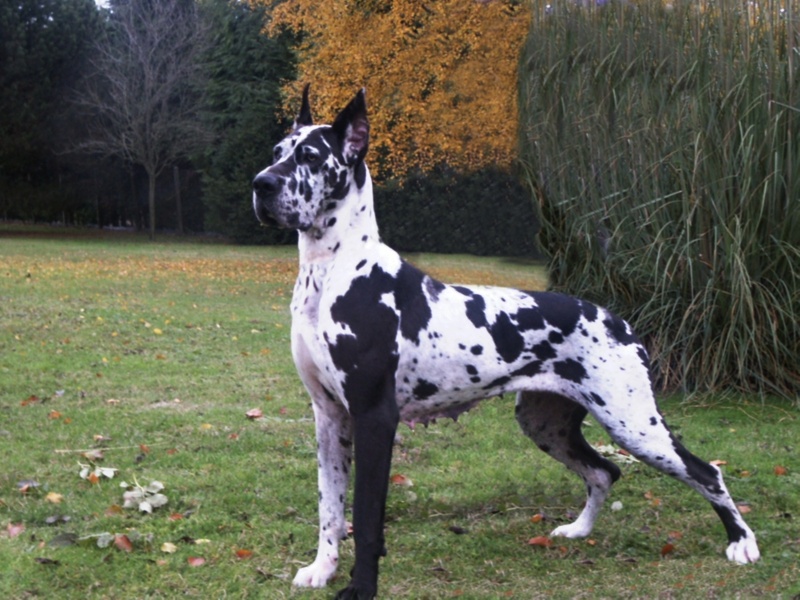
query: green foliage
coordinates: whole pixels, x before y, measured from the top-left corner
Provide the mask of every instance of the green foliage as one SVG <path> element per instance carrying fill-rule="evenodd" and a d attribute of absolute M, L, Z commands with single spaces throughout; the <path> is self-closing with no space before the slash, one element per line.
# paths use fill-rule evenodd
<path fill-rule="evenodd" d="M 520 65 L 521 151 L 529 185 L 537 196 L 543 224 L 542 243 L 549 254 L 552 286 L 606 304 L 630 320 L 649 345 L 661 388 L 703 391 L 733 388 L 796 397 L 800 394 L 800 329 L 800 167 L 797 59 L 787 23 L 776 4 L 746 12 L 744 3 L 710 3 L 700 11 L 696 2 L 676 2 L 665 9 L 662 2 L 640 2 L 636 7 L 620 3 L 589 10 L 562 3 L 548 11 L 541 2 Z"/>
<path fill-rule="evenodd" d="M 376 188 L 376 211 L 382 237 L 388 244 L 402 251 L 449 253 L 470 253 L 476 255 L 511 256 L 536 256 L 535 237 L 538 227 L 535 212 L 527 192 L 516 177 L 502 169 L 489 168 L 471 173 L 459 173 L 442 165 L 428 172 L 416 172 L 399 182 L 395 180 Z"/>
<path fill-rule="evenodd" d="M 70 178 L 58 156 L 69 135 L 69 123 L 64 114 L 64 100 L 78 75 L 85 53 L 98 29 L 99 21 L 93 0 L 21 0 L 0 3 L 0 217 L 33 218 L 51 218 L 62 212 L 73 199 L 64 185 Z M 67 202 L 59 203 L 56 199 L 67 197 Z"/>
<path fill-rule="evenodd" d="M 204 200 L 206 208 L 206 229 L 223 233 L 240 242 L 282 243 L 293 239 L 293 235 L 279 230 L 260 228 L 252 210 L 252 178 L 271 161 L 273 145 L 284 136 L 290 123 L 278 118 L 278 108 L 282 103 L 281 87 L 294 73 L 294 57 L 289 48 L 290 38 L 286 35 L 271 38 L 262 33 L 268 18 L 268 9 L 239 2 L 208 0 L 202 4 L 211 26 L 212 43 L 205 59 L 208 81 L 205 120 L 217 139 L 205 150 L 199 162 L 203 165 Z"/>

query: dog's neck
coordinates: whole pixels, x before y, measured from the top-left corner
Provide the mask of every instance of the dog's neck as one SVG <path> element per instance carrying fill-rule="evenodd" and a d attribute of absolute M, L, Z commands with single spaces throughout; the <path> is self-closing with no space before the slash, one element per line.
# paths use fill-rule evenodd
<path fill-rule="evenodd" d="M 335 224 L 321 227 L 322 223 L 304 232 L 299 232 L 299 259 L 301 265 L 326 263 L 335 260 L 337 256 L 348 253 L 355 249 L 363 255 L 363 248 L 371 244 L 377 244 L 380 240 L 374 209 L 372 181 L 368 170 L 364 183 L 359 189 L 354 182 L 350 192 L 334 215 L 336 219 Z M 330 216 L 323 219 L 330 222 Z"/>

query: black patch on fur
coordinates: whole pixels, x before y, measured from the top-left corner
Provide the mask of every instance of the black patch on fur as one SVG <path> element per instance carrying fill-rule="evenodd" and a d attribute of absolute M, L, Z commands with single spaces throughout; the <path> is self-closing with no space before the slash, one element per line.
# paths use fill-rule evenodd
<path fill-rule="evenodd" d="M 590 392 L 590 397 L 592 401 L 596 404 L 600 406 L 604 406 L 607 404 L 606 403 L 603 398 L 594 392 Z"/>
<path fill-rule="evenodd" d="M 520 355 L 524 348 L 524 339 L 515 325 L 511 320 L 507 313 L 501 312 L 498 316 L 496 321 L 489 329 L 499 355 L 508 363 L 515 361 Z"/>
<path fill-rule="evenodd" d="M 569 358 L 562 361 L 556 362 L 553 365 L 555 373 L 563 379 L 579 384 L 588 377 L 586 370 L 581 364 L 573 359 Z"/>
<path fill-rule="evenodd" d="M 485 311 L 486 307 L 485 302 L 482 296 L 474 294 L 470 290 L 469 295 L 471 299 L 465 302 L 466 314 L 475 327 L 487 327 L 488 323 L 486 318 Z"/>
<path fill-rule="evenodd" d="M 524 331 L 529 330 L 539 330 L 544 329 L 546 325 L 541 312 L 538 308 L 523 308 L 518 311 L 515 316 L 520 330 Z"/>
<path fill-rule="evenodd" d="M 622 319 L 615 315 L 610 314 L 603 322 L 609 334 L 609 336 L 621 344 L 626 345 L 636 343 L 640 343 L 637 337 L 632 331 L 628 332 L 627 324 Z"/>
<path fill-rule="evenodd" d="M 574 331 L 581 316 L 581 308 L 580 301 L 572 297 L 556 293 L 541 292 L 543 293 L 532 293 L 533 297 L 539 307 L 541 313 L 546 321 L 559 330 L 564 337 L 569 337 Z"/>
<path fill-rule="evenodd" d="M 550 343 L 546 341 L 542 341 L 531 348 L 532 352 L 541 360 L 546 360 L 554 358 L 558 355 Z"/>
<path fill-rule="evenodd" d="M 598 311 L 597 306 L 585 300 L 581 300 L 580 302 L 583 315 L 587 321 L 592 322 L 596 320 L 598 315 Z"/>
<path fill-rule="evenodd" d="M 413 389 L 413 393 L 416 398 L 422 400 L 426 399 L 438 392 L 439 388 L 434 384 L 425 380 L 420 379 L 417 384 Z"/>
<path fill-rule="evenodd" d="M 483 352 L 483 347 L 480 345 L 475 345 L 470 348 L 470 352 L 474 355 L 478 356 L 482 354 Z"/>
<path fill-rule="evenodd" d="M 336 299 L 331 308 L 331 316 L 335 322 L 346 325 L 353 334 L 338 334 L 334 343 L 328 342 L 330 355 L 336 368 L 345 373 L 344 393 L 352 414 L 358 414 L 380 401 L 382 388 L 388 376 L 396 370 L 398 359 L 395 335 L 399 324 L 397 315 L 394 310 L 380 302 L 381 295 L 394 291 L 396 281 L 392 276 L 375 265 L 368 276 L 360 276 L 353 280 L 347 292 Z"/>
<path fill-rule="evenodd" d="M 403 262 L 397 276 L 397 285 L 395 289 L 395 304 L 401 315 L 400 320 L 400 328 L 402 336 L 418 345 L 420 332 L 426 328 L 431 318 L 431 311 L 426 297 L 423 290 L 423 281 L 426 275 L 408 263 Z"/>

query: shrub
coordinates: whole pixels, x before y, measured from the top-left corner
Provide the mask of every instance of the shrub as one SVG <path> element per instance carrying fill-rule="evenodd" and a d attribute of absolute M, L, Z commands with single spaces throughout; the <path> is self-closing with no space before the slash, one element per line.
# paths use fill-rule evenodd
<path fill-rule="evenodd" d="M 549 254 L 552 286 L 603 303 L 629 319 L 650 346 L 654 371 L 660 388 L 705 391 L 730 388 L 796 397 L 800 392 L 800 331 L 800 166 L 797 57 L 792 36 L 787 36 L 787 20 L 776 2 L 773 10 L 740 3 L 642 2 L 635 5 L 619 3 L 588 9 L 569 3 L 546 9 L 540 2 L 520 64 L 521 155 L 527 182 L 537 198 L 542 221 L 542 247 Z"/>
<path fill-rule="evenodd" d="M 515 176 L 500 169 L 485 169 L 471 173 L 461 173 L 441 165 L 430 172 L 411 174 L 402 181 L 394 180 L 376 187 L 375 195 L 376 211 L 382 237 L 388 244 L 401 251 L 412 252 L 463 253 L 499 256 L 532 256 L 536 255 L 535 238 L 538 228 L 535 211 L 527 191 Z"/>

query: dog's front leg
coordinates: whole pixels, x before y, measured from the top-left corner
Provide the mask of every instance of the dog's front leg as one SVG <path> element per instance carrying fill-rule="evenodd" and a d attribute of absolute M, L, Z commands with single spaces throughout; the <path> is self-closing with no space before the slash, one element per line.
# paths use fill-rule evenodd
<path fill-rule="evenodd" d="M 376 597 L 379 559 L 386 554 L 383 529 L 391 463 L 392 449 L 399 418 L 394 392 L 393 379 L 384 384 L 377 403 L 373 400 L 368 408 L 353 414 L 355 441 L 355 459 L 356 471 L 353 509 L 355 552 L 355 563 L 350 584 L 337 595 L 337 599 L 350 599 L 367 600 Z"/>
<path fill-rule="evenodd" d="M 317 555 L 313 563 L 298 570 L 292 584 L 299 587 L 323 587 L 336 572 L 338 565 L 338 550 L 340 540 L 346 536 L 347 530 L 344 511 L 345 500 L 352 457 L 352 432 L 350 416 L 345 407 L 320 390 L 320 394 L 312 394 L 317 444 L 318 470 L 319 535 Z"/>

